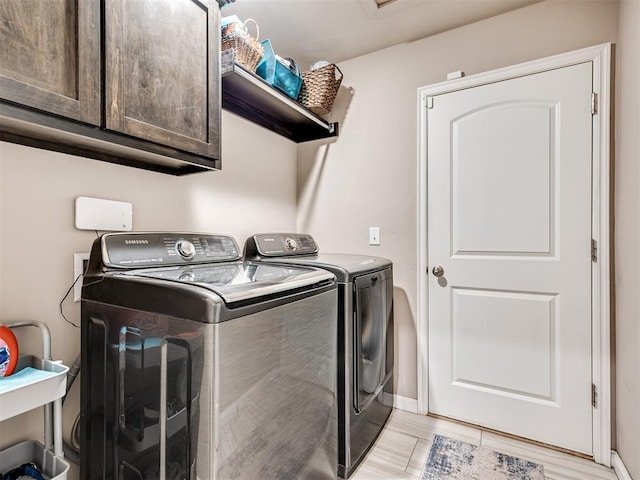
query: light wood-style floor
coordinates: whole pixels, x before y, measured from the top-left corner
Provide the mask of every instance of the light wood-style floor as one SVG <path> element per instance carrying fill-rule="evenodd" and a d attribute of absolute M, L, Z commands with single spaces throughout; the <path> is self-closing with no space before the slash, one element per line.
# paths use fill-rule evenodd
<path fill-rule="evenodd" d="M 515 456 L 544 465 L 545 477 L 549 480 L 617 480 L 616 474 L 611 470 L 588 460 L 527 443 L 441 419 L 423 416 L 396 409 L 392 414 L 385 428 L 363 462 L 349 480 L 412 480 L 419 479 L 435 433 L 476 445 L 480 445 L 502 453 Z"/>

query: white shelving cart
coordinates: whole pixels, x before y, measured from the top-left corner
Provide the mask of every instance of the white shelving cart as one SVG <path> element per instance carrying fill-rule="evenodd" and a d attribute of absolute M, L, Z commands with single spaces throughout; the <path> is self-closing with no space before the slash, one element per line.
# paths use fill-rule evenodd
<path fill-rule="evenodd" d="M 62 433 L 62 399 L 66 390 L 66 375 L 69 369 L 60 362 L 51 361 L 51 338 L 47 325 L 41 322 L 12 322 L 4 325 L 13 329 L 21 327 L 37 327 L 41 331 L 43 350 L 41 358 L 29 355 L 20 356 L 15 371 L 10 377 L 0 378 L 0 422 L 39 407 L 44 407 L 44 444 L 37 441 L 25 441 L 0 451 L 0 472 L 5 473 L 26 463 L 34 463 L 42 473 L 45 479 L 54 480 L 66 480 L 70 464 L 64 460 Z"/>

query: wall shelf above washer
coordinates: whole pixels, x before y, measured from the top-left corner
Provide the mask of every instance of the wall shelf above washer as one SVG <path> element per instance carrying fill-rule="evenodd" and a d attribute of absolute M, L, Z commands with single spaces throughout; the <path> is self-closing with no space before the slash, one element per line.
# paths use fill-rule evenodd
<path fill-rule="evenodd" d="M 260 77 L 235 63 L 232 49 L 222 53 L 221 71 L 222 81 L 222 108 L 227 110 L 298 143 L 313 140 L 334 137 L 338 135 L 338 123 L 329 123 L 321 117 L 310 111 L 296 101 L 272 87 Z"/>

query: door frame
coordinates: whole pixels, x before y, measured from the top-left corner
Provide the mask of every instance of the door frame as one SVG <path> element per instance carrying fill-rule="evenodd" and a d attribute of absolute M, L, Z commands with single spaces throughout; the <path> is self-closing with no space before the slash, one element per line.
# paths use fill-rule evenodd
<path fill-rule="evenodd" d="M 597 261 L 592 262 L 592 379 L 596 394 L 596 404 L 592 410 L 593 444 L 593 458 L 597 463 L 611 467 L 611 366 L 610 263 L 611 219 L 610 215 L 611 195 L 610 186 L 611 110 L 611 81 L 612 43 L 606 43 L 595 46 L 427 86 L 418 89 L 418 251 L 417 283 L 418 287 L 417 329 L 417 408 L 419 414 L 427 414 L 429 410 L 428 345 L 428 284 L 427 231 L 428 227 L 427 190 L 428 140 L 426 135 L 428 122 L 427 109 L 429 97 L 587 62 L 593 62 L 593 91 L 595 95 L 595 113 L 592 117 L 592 237 L 597 247 Z"/>

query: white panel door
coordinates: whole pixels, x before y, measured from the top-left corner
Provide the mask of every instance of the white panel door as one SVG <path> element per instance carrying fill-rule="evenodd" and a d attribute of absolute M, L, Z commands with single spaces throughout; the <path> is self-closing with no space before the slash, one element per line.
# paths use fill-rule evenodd
<path fill-rule="evenodd" d="M 428 173 L 429 351 L 429 411 L 579 452 L 592 453 L 591 358 L 591 112 L 592 66 L 590 62 L 432 97 L 432 107 L 427 112 Z M 445 272 L 437 278 L 432 271 L 438 265 Z"/>

